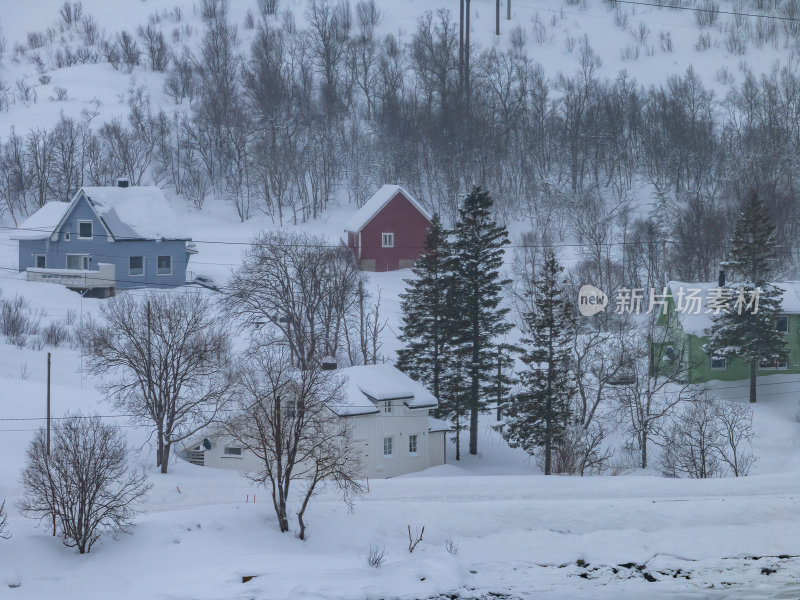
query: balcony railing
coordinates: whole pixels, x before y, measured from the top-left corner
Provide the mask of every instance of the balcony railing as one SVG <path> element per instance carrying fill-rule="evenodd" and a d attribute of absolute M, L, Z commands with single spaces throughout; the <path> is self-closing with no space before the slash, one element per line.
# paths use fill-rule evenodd
<path fill-rule="evenodd" d="M 80 289 L 109 288 L 115 287 L 115 265 L 106 263 L 98 263 L 98 270 L 59 269 L 39 268 L 27 268 L 27 281 L 61 284 L 70 288 Z"/>

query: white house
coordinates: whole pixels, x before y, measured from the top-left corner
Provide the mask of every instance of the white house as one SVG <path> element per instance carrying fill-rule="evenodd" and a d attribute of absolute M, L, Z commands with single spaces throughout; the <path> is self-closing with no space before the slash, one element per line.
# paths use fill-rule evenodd
<path fill-rule="evenodd" d="M 369 365 L 345 368 L 337 371 L 345 379 L 341 403 L 329 408 L 340 417 L 348 421 L 354 442 L 361 451 L 364 467 L 363 475 L 372 478 L 385 478 L 418 471 L 445 463 L 447 423 L 430 416 L 431 411 L 437 407 L 438 401 L 426 388 L 391 365 Z M 181 455 L 194 464 L 212 467 L 256 472 L 261 466 L 257 458 L 227 433 L 215 432 L 190 441 Z"/>

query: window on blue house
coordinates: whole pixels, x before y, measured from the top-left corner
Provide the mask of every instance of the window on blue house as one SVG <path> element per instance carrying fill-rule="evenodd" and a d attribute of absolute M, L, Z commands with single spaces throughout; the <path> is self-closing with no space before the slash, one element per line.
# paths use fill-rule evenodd
<path fill-rule="evenodd" d="M 172 274 L 171 256 L 158 256 L 157 261 L 157 271 L 158 275 L 168 275 Z"/>
<path fill-rule="evenodd" d="M 134 276 L 139 276 L 144 274 L 144 257 L 140 256 L 130 256 L 129 259 L 129 275 Z"/>
<path fill-rule="evenodd" d="M 80 221 L 78 225 L 78 235 L 79 239 L 91 239 L 93 236 L 93 223 L 90 221 Z"/>
<path fill-rule="evenodd" d="M 45 255 L 36 255 L 35 258 L 35 264 L 36 268 L 46 268 L 46 259 Z"/>

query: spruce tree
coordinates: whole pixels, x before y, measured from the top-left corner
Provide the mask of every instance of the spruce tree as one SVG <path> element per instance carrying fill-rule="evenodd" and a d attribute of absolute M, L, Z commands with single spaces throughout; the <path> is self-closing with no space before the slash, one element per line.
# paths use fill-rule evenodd
<path fill-rule="evenodd" d="M 399 338 L 404 347 L 398 351 L 397 367 L 411 377 L 425 383 L 437 398 L 442 401 L 442 384 L 451 334 L 448 303 L 448 293 L 452 280 L 450 269 L 450 245 L 438 214 L 434 214 L 426 236 L 423 254 L 418 258 L 412 270 L 416 278 L 405 280 L 408 286 L 406 291 L 401 296 L 402 324 Z"/>
<path fill-rule="evenodd" d="M 750 402 L 756 402 L 756 389 L 757 373 L 760 363 L 775 364 L 788 358 L 783 334 L 776 329 L 776 317 L 781 310 L 783 291 L 770 282 L 777 272 L 777 254 L 775 242 L 775 231 L 756 192 L 752 190 L 734 227 L 728 264 L 731 273 L 740 281 L 730 286 L 724 309 L 712 318 L 712 325 L 706 332 L 710 340 L 704 347 L 704 351 L 711 356 L 729 359 L 738 358 L 750 366 Z"/>
<path fill-rule="evenodd" d="M 519 375 L 522 389 L 507 408 L 503 434 L 512 447 L 519 447 L 532 454 L 539 448 L 544 448 L 544 470 L 546 475 L 551 474 L 553 448 L 561 441 L 568 425 L 571 401 L 576 392 L 576 382 L 570 366 L 571 338 L 576 325 L 570 304 L 565 297 L 563 274 L 563 267 L 558 263 L 552 248 L 547 248 L 540 274 L 534 283 L 534 310 L 524 315 L 526 334 L 521 341 L 525 350 L 521 360 L 529 367 Z"/>
<path fill-rule="evenodd" d="M 497 224 L 492 217 L 492 200 L 488 192 L 476 186 L 465 199 L 459 211 L 459 219 L 454 229 L 453 252 L 453 284 L 454 296 L 457 300 L 453 307 L 453 335 L 454 351 L 466 367 L 469 388 L 466 395 L 466 410 L 469 414 L 470 425 L 469 453 L 478 454 L 478 415 L 493 398 L 492 385 L 497 363 L 497 338 L 508 332 L 512 326 L 504 320 L 509 308 L 500 308 L 501 290 L 510 281 L 500 279 L 499 270 L 503 263 L 504 248 L 509 242 L 506 228 Z"/>

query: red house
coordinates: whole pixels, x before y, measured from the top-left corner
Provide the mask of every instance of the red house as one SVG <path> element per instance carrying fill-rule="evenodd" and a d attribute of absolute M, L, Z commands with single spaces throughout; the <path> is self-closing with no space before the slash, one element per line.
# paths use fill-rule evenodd
<path fill-rule="evenodd" d="M 361 269 L 371 271 L 389 271 L 411 267 L 422 252 L 426 233 L 431 221 L 431 215 L 401 186 L 388 184 L 381 187 L 349 220 L 345 226 L 348 247 L 352 249 Z"/>

